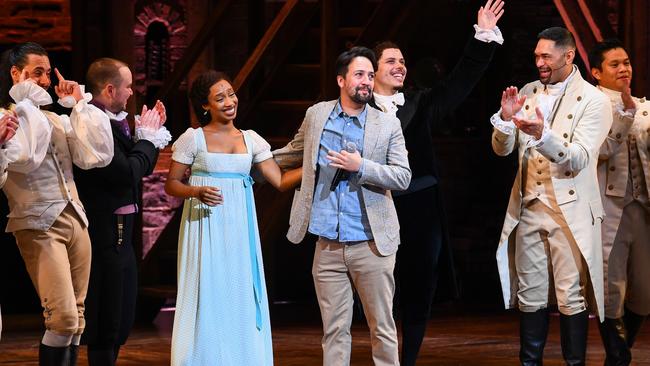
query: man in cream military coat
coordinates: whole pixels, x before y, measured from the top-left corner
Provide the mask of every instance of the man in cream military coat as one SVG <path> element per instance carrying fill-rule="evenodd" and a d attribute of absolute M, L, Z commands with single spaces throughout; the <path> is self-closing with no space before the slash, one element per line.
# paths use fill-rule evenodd
<path fill-rule="evenodd" d="M 629 365 L 631 361 L 631 348 L 644 318 L 650 313 L 650 221 L 650 172 L 649 161 L 650 103 L 631 96 L 630 84 L 632 75 L 632 68 L 627 52 L 618 40 L 607 40 L 596 45 L 590 53 L 591 71 L 600 88 L 612 101 L 613 124 L 600 150 L 598 173 L 602 200 L 606 216 L 602 226 L 605 288 L 605 319 L 600 328 L 602 338 L 606 351 L 606 365 Z"/>
<path fill-rule="evenodd" d="M 336 62 L 337 78 L 341 97 L 337 100 L 319 103 L 309 108 L 298 132 L 287 146 L 274 152 L 275 158 L 282 168 L 304 166 L 301 190 L 296 192 L 292 206 L 288 239 L 295 244 L 301 242 L 307 231 L 319 236 L 316 246 L 312 271 L 323 322 L 323 365 L 349 365 L 351 346 L 350 328 L 353 309 L 353 287 L 362 301 L 371 332 L 373 361 L 375 365 L 399 365 L 397 333 L 392 314 L 392 304 L 395 286 L 393 276 L 395 256 L 399 242 L 399 225 L 390 190 L 403 190 L 408 187 L 411 176 L 404 139 L 398 119 L 366 105 L 371 98 L 376 60 L 373 51 L 363 47 L 355 47 L 340 55 Z"/>
<path fill-rule="evenodd" d="M 596 174 L 598 151 L 611 124 L 611 108 L 606 96 L 584 80 L 573 63 L 575 55 L 575 41 L 570 31 L 555 26 L 539 33 L 535 56 L 540 80 L 525 85 L 518 94 L 516 87 L 509 87 L 502 93 L 501 108 L 490 120 L 495 125 L 491 144 L 498 155 L 505 156 L 518 149 L 519 167 L 513 186 L 497 253 L 497 260 L 506 307 L 518 307 L 521 313 L 520 336 L 520 359 L 523 365 L 541 365 L 548 328 L 548 308 L 556 301 L 560 313 L 561 343 L 564 360 L 570 365 L 584 365 L 587 340 L 588 309 L 598 309 L 599 318 L 603 318 L 602 250 L 600 229 L 603 213 Z"/>

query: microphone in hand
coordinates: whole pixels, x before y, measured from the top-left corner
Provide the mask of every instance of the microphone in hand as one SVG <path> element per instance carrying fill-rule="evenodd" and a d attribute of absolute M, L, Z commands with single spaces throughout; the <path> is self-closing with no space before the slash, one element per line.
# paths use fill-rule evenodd
<path fill-rule="evenodd" d="M 340 182 L 348 178 L 349 174 L 345 169 L 338 168 L 335 173 L 330 186 L 330 191 L 334 191 Z M 357 150 L 357 145 L 351 141 L 347 141 L 344 145 L 345 150 L 349 153 L 355 153 Z"/>

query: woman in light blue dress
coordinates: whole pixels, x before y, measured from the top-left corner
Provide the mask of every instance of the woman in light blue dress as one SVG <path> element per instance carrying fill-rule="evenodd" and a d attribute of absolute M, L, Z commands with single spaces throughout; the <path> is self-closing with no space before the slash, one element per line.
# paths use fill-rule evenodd
<path fill-rule="evenodd" d="M 272 157 L 269 144 L 252 130 L 240 131 L 232 124 L 236 116 L 238 100 L 226 75 L 215 71 L 208 71 L 197 78 L 191 87 L 190 98 L 202 127 L 196 129 L 190 128 L 174 143 L 171 167 L 165 189 L 168 194 L 185 198 L 179 236 L 178 257 L 178 290 L 172 340 L 171 365 L 176 366 L 204 365 L 235 366 L 253 365 L 260 366 L 273 365 L 272 344 L 267 297 L 255 208 L 252 191 L 251 167 L 259 170 L 268 182 L 282 191 L 296 185 L 301 177 L 301 169 L 281 173 Z M 181 182 L 188 167 L 192 170 L 188 184 Z"/>

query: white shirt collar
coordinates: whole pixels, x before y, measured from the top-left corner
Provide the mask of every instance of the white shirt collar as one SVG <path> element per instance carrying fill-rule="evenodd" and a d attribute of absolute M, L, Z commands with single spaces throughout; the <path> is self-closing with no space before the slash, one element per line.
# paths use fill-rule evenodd
<path fill-rule="evenodd" d="M 111 120 L 120 121 L 125 119 L 128 115 L 129 114 L 125 111 L 122 111 L 117 114 L 115 114 L 108 110 L 105 110 L 105 112 L 109 118 Z"/>

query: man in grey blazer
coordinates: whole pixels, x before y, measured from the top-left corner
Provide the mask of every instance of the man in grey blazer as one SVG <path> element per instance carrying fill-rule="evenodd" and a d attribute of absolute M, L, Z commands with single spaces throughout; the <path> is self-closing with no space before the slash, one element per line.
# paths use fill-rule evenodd
<path fill-rule="evenodd" d="M 353 287 L 357 292 L 363 304 L 371 334 L 373 360 L 375 365 L 399 365 L 397 334 L 392 314 L 392 300 L 394 292 L 393 272 L 399 239 L 399 226 L 390 190 L 403 190 L 408 187 L 411 176 L 404 140 L 398 119 L 366 106 L 372 95 L 376 60 L 372 51 L 363 47 L 355 47 L 339 55 L 336 63 L 337 81 L 340 88 L 340 99 L 319 103 L 309 108 L 298 132 L 288 145 L 274 152 L 275 159 L 282 168 L 304 166 L 301 188 L 296 191 L 292 205 L 288 238 L 292 243 L 300 243 L 307 231 L 320 237 L 316 244 L 312 273 L 322 317 L 324 332 L 322 341 L 324 365 L 349 365 L 351 345 L 350 327 L 353 309 Z"/>

